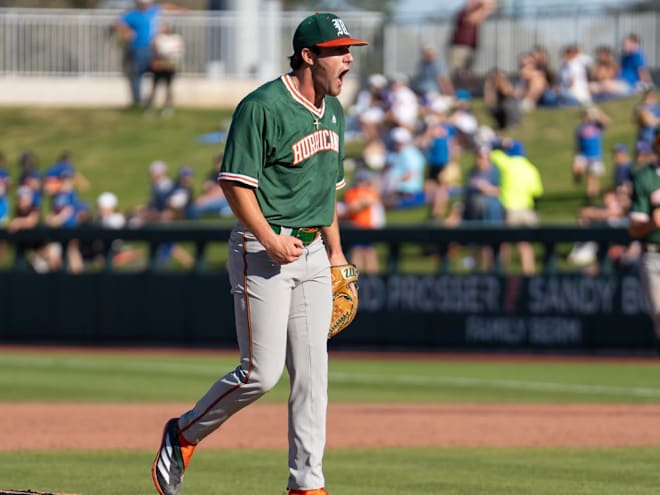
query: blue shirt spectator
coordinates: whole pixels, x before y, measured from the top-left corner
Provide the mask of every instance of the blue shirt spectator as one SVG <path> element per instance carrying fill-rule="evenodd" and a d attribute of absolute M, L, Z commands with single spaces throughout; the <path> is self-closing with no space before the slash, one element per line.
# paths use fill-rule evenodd
<path fill-rule="evenodd" d="M 648 82 L 646 73 L 648 70 L 644 55 L 639 45 L 639 38 L 633 34 L 629 34 L 624 40 L 620 63 L 621 69 L 620 77 L 629 84 L 632 89 L 636 88 L 640 82 Z"/>
<path fill-rule="evenodd" d="M 154 37 L 158 30 L 158 17 L 161 11 L 161 6 L 157 4 L 150 5 L 151 2 L 146 0 L 138 0 L 136 9 L 129 11 L 120 17 L 120 21 L 131 29 L 134 33 L 132 38 L 129 43 L 132 48 L 149 48 Z"/>
<path fill-rule="evenodd" d="M 591 159 L 602 159 L 603 155 L 602 149 L 603 143 L 603 135 L 602 128 L 597 122 L 585 122 L 577 127 L 576 132 L 576 136 L 577 152 L 586 158 Z"/>

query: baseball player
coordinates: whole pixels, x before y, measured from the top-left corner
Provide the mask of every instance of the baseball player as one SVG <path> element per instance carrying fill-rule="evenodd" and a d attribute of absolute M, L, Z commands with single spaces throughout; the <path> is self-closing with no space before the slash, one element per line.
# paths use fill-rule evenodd
<path fill-rule="evenodd" d="M 633 179 L 633 196 L 630 214 L 630 222 L 629 231 L 631 236 L 642 240 L 643 252 L 640 262 L 640 277 L 642 288 L 646 296 L 650 314 L 652 319 L 660 353 L 660 128 L 656 128 L 653 145 L 656 156 L 655 161 L 637 172 Z"/>
<path fill-rule="evenodd" d="M 349 46 L 366 45 L 366 41 L 352 38 L 344 21 L 331 13 L 317 13 L 304 19 L 294 33 L 291 72 L 261 86 L 241 101 L 234 114 L 219 175 L 219 182 L 238 221 L 230 237 L 228 267 L 240 355 L 240 364 L 216 382 L 191 410 L 166 423 L 161 444 L 152 468 L 153 481 L 160 495 L 177 495 L 180 491 L 184 473 L 196 445 L 238 411 L 259 398 L 277 384 L 286 365 L 291 385 L 289 401 L 289 495 L 327 495 L 322 467 L 327 407 L 327 339 L 332 309 L 330 266 L 347 263 L 341 247 L 336 212 L 335 190 L 343 187 L 344 115 L 338 98 L 353 59 Z"/>

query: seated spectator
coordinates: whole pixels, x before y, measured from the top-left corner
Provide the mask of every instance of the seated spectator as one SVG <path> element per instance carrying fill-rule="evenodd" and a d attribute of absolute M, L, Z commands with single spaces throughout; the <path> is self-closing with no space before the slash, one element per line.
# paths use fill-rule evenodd
<path fill-rule="evenodd" d="M 0 151 L 0 227 L 6 226 L 9 220 L 10 205 L 9 199 L 9 195 L 11 183 L 11 175 L 8 166 L 6 157 L 4 153 Z"/>
<path fill-rule="evenodd" d="M 80 249 L 82 257 L 86 264 L 91 264 L 101 268 L 110 260 L 114 266 L 123 266 L 139 257 L 139 251 L 126 246 L 121 239 L 114 239 L 109 241 L 96 240 L 81 242 Z M 109 192 L 104 192 L 98 196 L 96 203 L 96 210 L 93 216 L 88 219 L 88 223 L 108 229 L 122 229 L 126 224 L 126 219 L 124 215 L 117 210 L 118 200 L 117 196 L 113 193 Z"/>
<path fill-rule="evenodd" d="M 645 58 L 643 51 L 641 49 L 639 37 L 635 33 L 630 33 L 623 39 L 620 65 L 621 69 L 621 79 L 626 82 L 629 88 L 630 92 L 636 92 L 653 86 L 653 82 Z"/>
<path fill-rule="evenodd" d="M 550 65 L 550 61 L 548 51 L 544 46 L 537 44 L 532 48 L 531 55 L 533 56 L 537 69 L 543 73 L 546 80 L 547 87 L 549 91 L 554 91 L 554 87 L 556 83 L 556 75 Z M 554 95 L 550 97 L 551 101 L 546 101 L 545 95 L 539 105 L 548 105 L 553 106 L 555 103 Z"/>
<path fill-rule="evenodd" d="M 656 90 L 653 88 L 647 88 L 642 93 L 641 100 L 635 106 L 633 110 L 633 117 L 636 128 L 636 138 L 638 142 L 643 141 L 647 143 L 652 150 L 655 130 L 660 124 L 660 105 L 657 101 Z"/>
<path fill-rule="evenodd" d="M 632 180 L 634 172 L 634 166 L 627 147 L 624 143 L 618 143 L 613 148 L 613 182 L 615 190 L 621 190 L 628 194 L 632 194 Z"/>
<path fill-rule="evenodd" d="M 52 172 L 56 175 L 63 171 L 70 175 L 72 175 L 74 180 L 74 185 L 77 190 L 86 191 L 90 189 L 90 181 L 76 169 L 72 161 L 72 153 L 66 149 L 60 155 L 55 163 L 49 167 L 45 174 Z"/>
<path fill-rule="evenodd" d="M 404 74 L 397 74 L 392 79 L 388 95 L 387 108 L 385 118 L 385 123 L 392 127 L 402 127 L 407 129 L 412 132 L 416 127 L 419 114 L 419 105 L 417 96 L 413 90 L 409 87 L 409 78 Z"/>
<path fill-rule="evenodd" d="M 31 150 L 27 150 L 22 153 L 19 158 L 19 185 L 23 184 L 25 176 L 32 174 L 39 171 L 38 163 L 38 159 L 35 153 Z"/>
<path fill-rule="evenodd" d="M 449 123 L 453 125 L 457 131 L 457 154 L 455 157 L 458 161 L 459 155 L 461 150 L 474 149 L 474 140 L 479 127 L 477 119 L 473 111 L 471 102 L 472 97 L 468 90 L 460 89 L 456 91 L 454 104 L 448 118 Z"/>
<path fill-rule="evenodd" d="M 591 65 L 591 58 L 580 52 L 578 45 L 572 44 L 564 48 L 562 55 L 562 62 L 559 70 L 558 79 L 559 88 L 558 91 L 558 101 L 560 105 L 587 105 L 591 103 L 591 94 L 589 90 L 588 79 L 589 66 Z"/>
<path fill-rule="evenodd" d="M 368 86 L 358 92 L 355 103 L 350 107 L 347 113 L 346 124 L 346 130 L 347 138 L 354 136 L 361 136 L 368 141 L 380 137 L 381 128 L 385 120 L 385 116 L 388 96 L 386 91 L 388 82 L 386 77 L 381 74 L 371 74 L 368 79 Z"/>
<path fill-rule="evenodd" d="M 546 73 L 541 70 L 538 65 L 535 56 L 530 52 L 521 54 L 519 59 L 518 84 L 516 90 L 518 99 L 520 100 L 521 108 L 526 111 L 532 110 L 537 106 L 542 103 L 542 99 L 549 87 Z"/>
<path fill-rule="evenodd" d="M 354 182 L 346 192 L 342 200 L 338 205 L 339 219 L 355 227 L 365 229 L 378 229 L 385 226 L 385 210 L 374 173 L 361 169 L 356 172 Z M 349 258 L 363 274 L 376 274 L 379 270 L 378 253 L 373 243 L 360 243 L 351 245 Z"/>
<path fill-rule="evenodd" d="M 160 221 L 163 217 L 164 212 L 167 206 L 167 201 L 172 191 L 173 181 L 168 177 L 167 172 L 168 168 L 166 163 L 160 160 L 155 160 L 149 166 L 149 174 L 150 182 L 148 204 L 137 206 L 129 217 L 128 222 L 131 227 L 138 227 L 146 223 Z"/>
<path fill-rule="evenodd" d="M 636 159 L 635 163 L 634 172 L 636 172 L 641 169 L 655 162 L 656 158 L 651 145 L 646 141 L 638 141 L 636 145 Z"/>
<path fill-rule="evenodd" d="M 484 103 L 490 114 L 496 122 L 497 129 L 501 130 L 516 126 L 521 120 L 521 102 L 518 97 L 514 86 L 500 69 L 492 69 L 488 74 L 484 83 Z"/>
<path fill-rule="evenodd" d="M 630 195 L 625 191 L 618 191 L 614 188 L 610 188 L 603 193 L 602 204 L 583 207 L 578 211 L 578 224 L 584 227 L 599 225 L 621 226 L 627 224 L 627 217 L 630 206 Z M 593 265 L 597 260 L 598 246 L 596 242 L 575 243 L 568 256 L 568 260 L 575 265 L 582 266 Z M 608 248 L 608 255 L 612 260 L 628 265 L 637 255 L 638 251 L 637 246 L 632 245 L 628 246 L 616 245 Z M 592 266 L 589 273 L 596 273 L 597 267 Z"/>
<path fill-rule="evenodd" d="M 200 195 L 194 201 L 192 206 L 189 211 L 189 217 L 195 219 L 210 214 L 223 217 L 231 217 L 233 214 L 230 208 L 222 190 L 218 184 L 217 180 L 219 171 L 222 164 L 223 155 L 219 154 L 216 158 L 212 169 L 203 182 Z"/>
<path fill-rule="evenodd" d="M 606 46 L 599 46 L 596 50 L 596 56 L 593 68 L 591 74 L 592 76 L 589 85 L 589 89 L 595 100 L 600 101 L 611 98 L 625 96 L 630 94 L 630 89 L 628 84 L 620 78 L 620 67 L 611 49 Z"/>
<path fill-rule="evenodd" d="M 425 158 L 423 154 L 414 143 L 411 132 L 404 127 L 396 127 L 390 133 L 392 151 L 388 153 L 383 182 L 383 200 L 387 208 L 398 209 L 422 206 L 426 203 L 424 187 Z"/>
<path fill-rule="evenodd" d="M 64 168 L 56 170 L 51 170 L 46 177 L 45 187 L 51 199 L 50 211 L 45 218 L 46 225 L 50 227 L 69 228 L 78 225 L 81 204 L 78 200 L 74 184 L 74 175 L 70 169 Z M 62 254 L 66 255 L 68 263 L 68 269 L 73 273 L 80 273 L 83 269 L 83 263 L 79 248 L 79 242 L 76 238 L 66 244 L 64 253 L 60 244 L 52 242 L 49 246 L 49 261 L 51 270 L 61 270 Z"/>
<path fill-rule="evenodd" d="M 172 186 L 166 202 L 166 208 L 163 214 L 163 220 L 167 220 L 187 218 L 191 217 L 190 212 L 194 203 L 194 191 L 193 176 L 194 172 L 192 168 L 188 166 L 182 166 L 179 170 L 176 180 Z"/>
<path fill-rule="evenodd" d="M 427 98 L 432 99 L 440 95 L 454 95 L 454 90 L 453 85 L 447 68 L 440 58 L 438 51 L 435 46 L 429 43 L 425 43 L 422 47 L 421 59 L 418 65 L 411 87 L 420 98 Z"/>
<path fill-rule="evenodd" d="M 573 178 L 575 183 L 580 183 L 583 177 L 587 176 L 587 185 L 586 196 L 587 202 L 591 203 L 600 195 L 600 179 L 604 172 L 603 151 L 603 133 L 605 126 L 610 123 L 609 117 L 595 107 L 590 107 L 582 110 L 582 120 L 575 130 L 575 153 L 572 165 Z"/>
<path fill-rule="evenodd" d="M 16 200 L 13 217 L 9 222 L 6 229 L 11 232 L 35 228 L 39 225 L 41 217 L 40 212 L 40 205 L 36 201 L 34 190 L 25 184 L 17 188 L 16 193 Z M 49 255 L 46 242 L 38 241 L 22 241 L 17 243 L 16 248 L 18 258 L 26 259 L 37 273 L 44 273 L 50 271 Z"/>

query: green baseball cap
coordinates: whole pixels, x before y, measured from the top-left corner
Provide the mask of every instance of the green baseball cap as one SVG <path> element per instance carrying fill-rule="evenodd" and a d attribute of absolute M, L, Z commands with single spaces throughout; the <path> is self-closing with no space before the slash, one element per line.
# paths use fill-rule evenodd
<path fill-rule="evenodd" d="M 317 12 L 303 20 L 298 26 L 294 34 L 293 41 L 293 46 L 294 52 L 298 52 L 304 48 L 310 48 L 314 46 L 323 47 L 356 46 L 368 45 L 367 41 L 352 38 L 344 21 L 332 13 L 321 13 Z"/>

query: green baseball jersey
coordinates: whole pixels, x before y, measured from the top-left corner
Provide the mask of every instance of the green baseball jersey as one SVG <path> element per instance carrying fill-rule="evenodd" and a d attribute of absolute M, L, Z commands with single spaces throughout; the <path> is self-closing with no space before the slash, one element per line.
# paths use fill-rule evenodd
<path fill-rule="evenodd" d="M 639 170 L 635 175 L 633 181 L 633 194 L 630 215 L 632 219 L 636 218 L 642 221 L 648 220 L 655 209 L 660 208 L 660 167 L 650 165 Z M 656 229 L 649 234 L 646 240 L 651 242 L 660 244 L 660 229 Z"/>
<path fill-rule="evenodd" d="M 332 224 L 335 208 L 335 190 L 344 186 L 343 155 L 344 114 L 338 98 L 326 96 L 321 107 L 317 108 L 300 94 L 289 75 L 284 75 L 263 85 L 247 96 L 239 103 L 231 122 L 219 179 L 237 181 L 254 189 L 261 210 L 269 223 L 289 227 L 326 226 Z"/>

